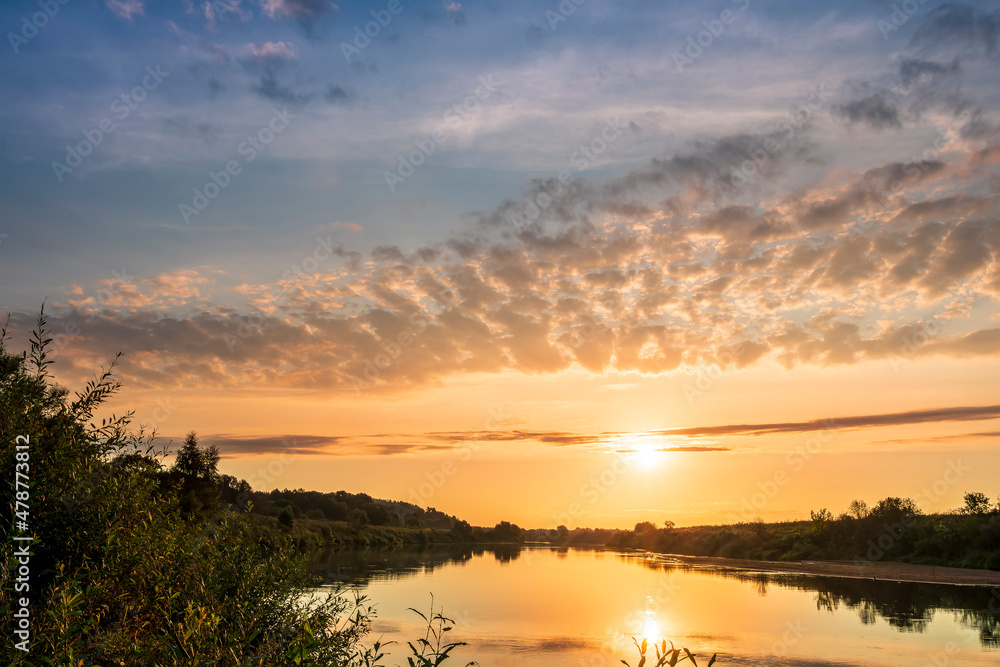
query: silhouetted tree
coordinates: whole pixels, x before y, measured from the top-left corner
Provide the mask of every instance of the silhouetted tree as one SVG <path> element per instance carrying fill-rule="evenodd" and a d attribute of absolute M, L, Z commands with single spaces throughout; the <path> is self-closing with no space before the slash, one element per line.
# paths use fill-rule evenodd
<path fill-rule="evenodd" d="M 990 501 L 986 494 L 978 492 L 969 492 L 964 495 L 964 506 L 962 511 L 966 514 L 975 515 L 980 515 L 990 513 Z"/>
<path fill-rule="evenodd" d="M 190 519 L 205 519 L 218 510 L 220 498 L 218 464 L 220 458 L 218 448 L 214 445 L 204 448 L 199 446 L 196 433 L 192 431 L 186 438 L 184 444 L 179 451 L 170 470 L 170 478 L 178 487 L 182 512 Z"/>
<path fill-rule="evenodd" d="M 815 523 L 823 524 L 834 519 L 832 512 L 825 508 L 823 508 L 817 511 L 810 511 L 810 519 Z"/>
<path fill-rule="evenodd" d="M 847 512 L 849 516 L 859 520 L 865 518 L 868 514 L 868 509 L 867 504 L 864 500 L 855 499 L 850 504 Z"/>

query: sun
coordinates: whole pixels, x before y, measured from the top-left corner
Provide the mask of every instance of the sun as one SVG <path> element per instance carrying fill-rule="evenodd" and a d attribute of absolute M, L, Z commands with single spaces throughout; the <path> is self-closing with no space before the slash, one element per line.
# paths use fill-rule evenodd
<path fill-rule="evenodd" d="M 659 467 L 663 460 L 662 454 L 654 446 L 646 444 L 637 445 L 632 455 L 634 462 L 643 469 L 650 469 Z"/>
<path fill-rule="evenodd" d="M 643 629 L 643 635 L 645 639 L 651 643 L 655 643 L 659 641 L 660 637 L 660 632 L 659 625 L 655 619 L 647 619 L 644 624 Z"/>

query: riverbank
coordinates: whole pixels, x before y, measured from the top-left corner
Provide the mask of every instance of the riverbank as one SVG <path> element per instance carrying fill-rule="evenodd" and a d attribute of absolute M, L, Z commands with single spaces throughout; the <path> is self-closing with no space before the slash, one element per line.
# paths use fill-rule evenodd
<path fill-rule="evenodd" d="M 676 563 L 680 566 L 695 569 L 701 568 L 722 571 L 772 572 L 887 581 L 979 586 L 1000 586 L 1000 572 L 985 570 L 889 562 L 817 561 L 782 562 L 651 553 L 647 552 L 647 557 L 657 560 Z"/>
<path fill-rule="evenodd" d="M 878 502 L 870 510 L 862 501 L 856 501 L 849 510 L 836 518 L 827 510 L 813 511 L 811 520 L 767 523 L 759 519 L 732 524 L 676 527 L 669 521 L 659 527 L 650 522 L 637 523 L 632 531 L 618 531 L 607 543 L 608 547 L 637 549 L 656 553 L 794 563 L 812 562 L 829 563 L 900 563 L 946 568 L 1000 571 L 1000 509 L 976 509 L 923 515 L 912 499 L 889 497 Z"/>

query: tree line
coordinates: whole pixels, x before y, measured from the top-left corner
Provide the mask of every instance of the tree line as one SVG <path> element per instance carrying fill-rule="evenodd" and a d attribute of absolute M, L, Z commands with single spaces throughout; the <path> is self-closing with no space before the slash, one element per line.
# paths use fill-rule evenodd
<path fill-rule="evenodd" d="M 662 553 L 768 560 L 813 560 L 894 561 L 920 564 L 1000 570 L 1000 496 L 994 505 L 982 491 L 965 493 L 963 506 L 946 513 L 924 514 L 910 498 L 886 497 L 870 507 L 862 500 L 852 501 L 845 512 L 836 517 L 826 508 L 810 511 L 810 520 L 766 523 L 762 519 L 730 525 L 677 528 L 668 520 L 661 527 L 647 521 L 636 524 L 632 531 L 620 531 L 606 544 L 611 547 L 644 549 Z"/>

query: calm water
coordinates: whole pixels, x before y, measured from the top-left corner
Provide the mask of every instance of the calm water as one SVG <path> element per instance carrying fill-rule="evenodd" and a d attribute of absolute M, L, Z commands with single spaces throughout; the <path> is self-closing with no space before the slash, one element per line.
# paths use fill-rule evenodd
<path fill-rule="evenodd" d="M 637 665 L 631 637 L 671 640 L 699 655 L 721 654 L 716 665 L 896 665 L 938 667 L 946 665 L 1000 665 L 1000 616 L 987 611 L 992 596 L 997 596 L 993 608 L 1000 606 L 1000 591 L 983 588 L 882 582 L 766 573 L 724 573 L 716 570 L 684 568 L 666 559 L 610 551 L 539 548 L 513 549 L 452 548 L 410 552 L 324 553 L 314 568 L 325 575 L 329 586 L 345 585 L 361 589 L 378 606 L 375 634 L 401 643 L 390 648 L 389 664 L 406 664 L 406 642 L 423 635 L 424 626 L 409 607 L 429 609 L 431 596 L 456 623 L 452 638 L 469 644 L 456 650 L 450 664 L 461 667 L 473 659 L 485 667 L 534 665 L 550 667 L 620 667 L 622 658 Z"/>

